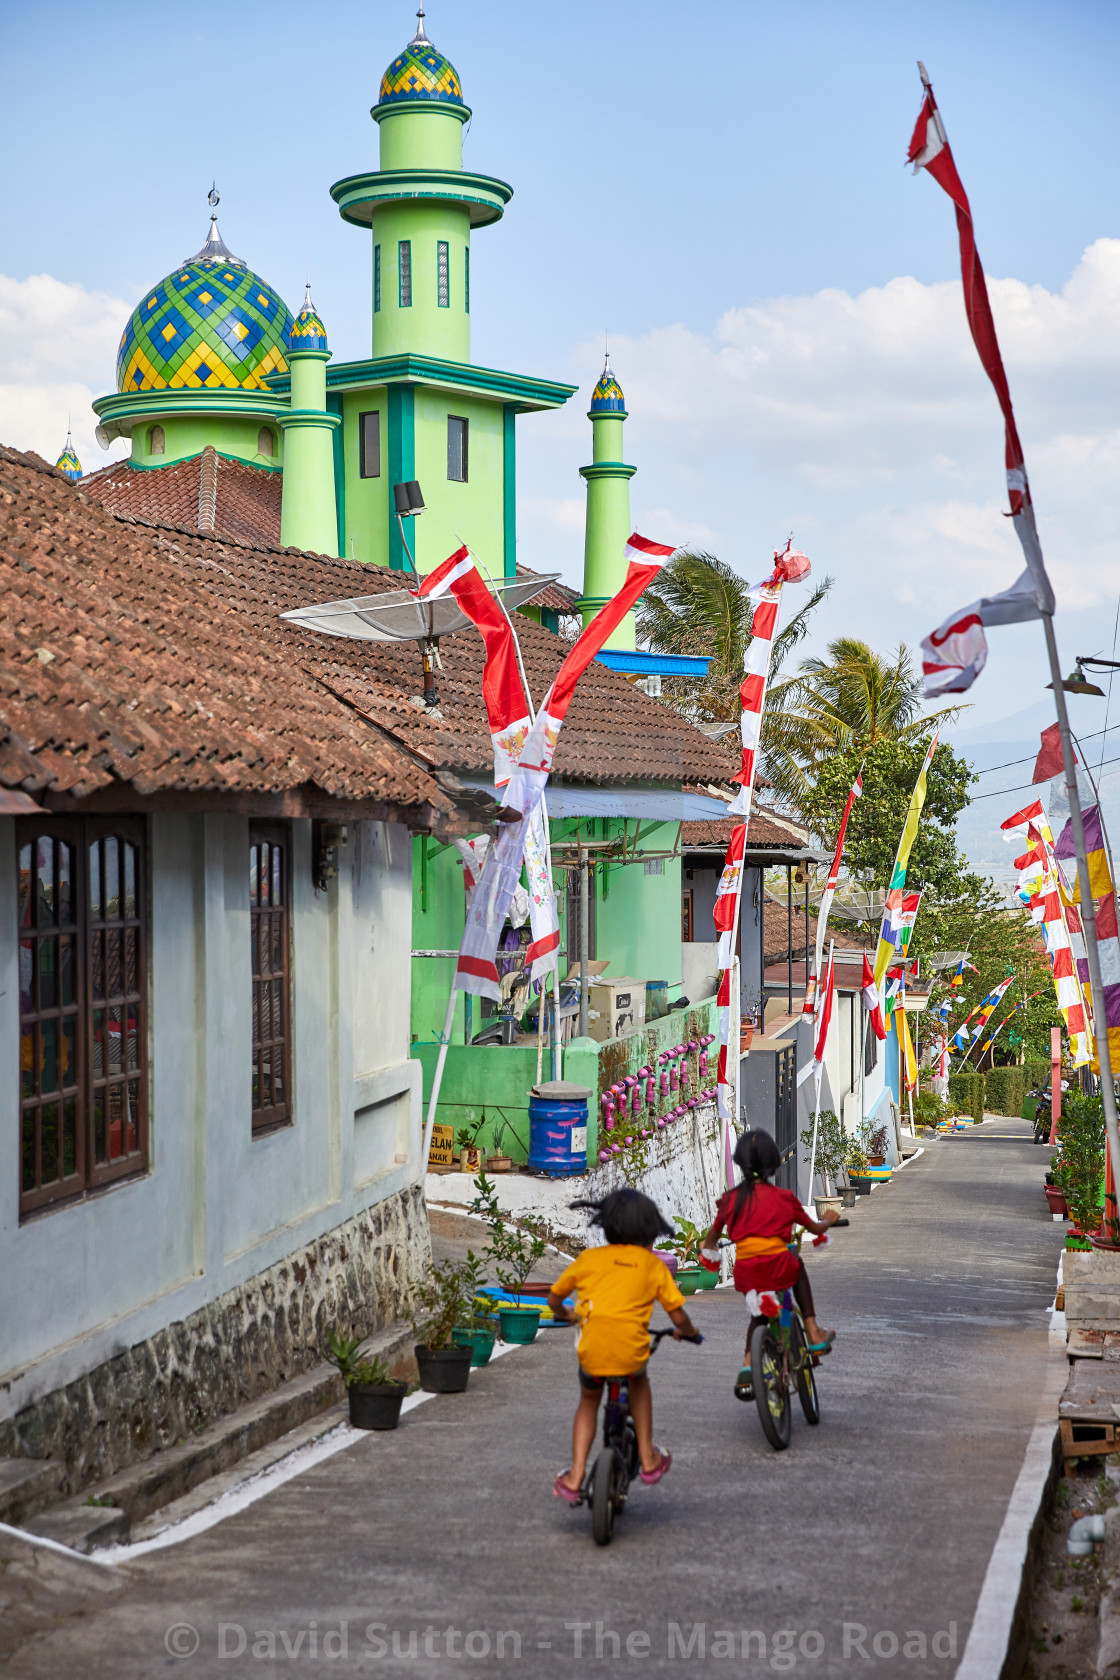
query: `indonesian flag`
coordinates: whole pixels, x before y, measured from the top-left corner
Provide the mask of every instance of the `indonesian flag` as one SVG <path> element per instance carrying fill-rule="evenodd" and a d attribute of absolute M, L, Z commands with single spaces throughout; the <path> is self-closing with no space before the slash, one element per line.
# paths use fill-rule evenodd
<path fill-rule="evenodd" d="M 716 891 L 713 921 L 719 936 L 718 967 L 722 970 L 730 967 L 733 954 L 731 949 L 735 924 L 738 898 L 741 891 L 744 849 L 747 827 L 745 822 L 733 828 L 726 855 L 724 867 Z"/>
<path fill-rule="evenodd" d="M 487 651 L 482 688 L 493 743 L 495 787 L 501 788 L 508 782 L 530 728 L 530 709 L 519 672 L 513 631 L 502 607 L 484 583 L 466 546 L 461 547 L 423 580 L 415 594 L 422 598 L 435 598 L 450 593 L 481 634 Z"/>
<path fill-rule="evenodd" d="M 841 818 L 835 852 L 823 896 L 818 909 L 813 974 L 808 978 L 802 1013 L 809 1015 L 814 1014 L 815 1006 L 816 980 L 821 971 L 823 949 L 828 917 L 838 883 L 848 822 L 855 800 L 862 796 L 862 769 L 851 788 Z"/>
<path fill-rule="evenodd" d="M 527 736 L 507 787 L 497 840 L 488 857 L 468 912 L 456 972 L 456 986 L 465 991 L 499 1000 L 501 991 L 496 964 L 497 942 L 518 885 L 527 835 L 546 787 L 560 731 L 579 678 L 675 549 L 654 543 L 634 533 L 626 546 L 628 569 L 620 591 L 597 613 L 567 654 Z"/>
<path fill-rule="evenodd" d="M 823 1066 L 833 1007 L 835 987 L 834 956 L 831 950 L 824 986 L 821 1007 L 819 1014 L 814 1060 L 818 1072 Z"/>
<path fill-rule="evenodd" d="M 773 570 L 768 577 L 748 592 L 760 596 L 752 614 L 751 637 L 744 659 L 745 677 L 740 689 L 742 762 L 740 772 L 732 779 L 740 784 L 740 791 L 729 807 L 730 815 L 750 816 L 766 688 L 771 662 L 782 584 L 806 576 L 810 569 L 809 558 L 788 543 L 785 552 L 775 552 Z"/>
<path fill-rule="evenodd" d="M 987 659 L 984 626 L 1019 622 L 1054 611 L 1054 598 L 1041 551 L 1021 448 L 982 267 L 977 250 L 970 206 L 954 162 L 933 93 L 923 69 L 925 96 L 907 155 L 915 170 L 926 169 L 955 203 L 965 307 L 970 330 L 982 364 L 994 388 L 1005 420 L 1005 462 L 1011 514 L 1026 560 L 1026 572 L 1002 595 L 984 598 L 950 618 L 922 643 L 926 695 L 967 690 Z"/>
<path fill-rule="evenodd" d="M 887 1035 L 882 1012 L 880 997 L 868 955 L 864 952 L 861 996 L 863 1005 L 868 1013 L 872 1029 L 879 1040 L 885 1040 Z"/>

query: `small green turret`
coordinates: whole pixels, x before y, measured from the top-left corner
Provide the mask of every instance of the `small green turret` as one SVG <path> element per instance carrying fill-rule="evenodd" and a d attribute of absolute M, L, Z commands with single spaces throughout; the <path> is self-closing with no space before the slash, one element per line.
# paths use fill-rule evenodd
<path fill-rule="evenodd" d="M 594 390 L 588 414 L 593 430 L 593 463 L 579 470 L 587 485 L 583 594 L 578 603 L 586 625 L 604 603 L 618 592 L 626 573 L 624 549 L 632 530 L 628 481 L 638 469 L 623 462 L 623 426 L 626 418 L 625 399 L 606 355 L 602 374 Z M 636 645 L 635 616 L 631 611 L 607 641 L 606 648 L 633 651 Z"/>
<path fill-rule="evenodd" d="M 335 486 L 333 433 L 341 424 L 340 417 L 327 411 L 326 386 L 326 364 L 330 356 L 325 327 L 312 302 L 309 282 L 301 311 L 290 329 L 287 356 L 291 374 L 291 408 L 280 420 L 285 434 L 285 450 L 281 520 L 281 544 L 338 557 L 338 521 Z"/>

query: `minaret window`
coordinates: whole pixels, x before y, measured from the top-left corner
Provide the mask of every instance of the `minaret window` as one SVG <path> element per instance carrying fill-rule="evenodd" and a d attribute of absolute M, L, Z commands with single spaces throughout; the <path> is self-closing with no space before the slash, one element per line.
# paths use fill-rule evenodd
<path fill-rule="evenodd" d="M 274 457 L 276 452 L 275 438 L 273 433 L 268 427 L 260 429 L 258 436 L 257 449 L 258 454 L 268 457 Z"/>
<path fill-rule="evenodd" d="M 468 245 L 464 250 L 465 262 L 464 274 L 465 276 L 465 312 L 470 313 L 470 249 Z"/>
<path fill-rule="evenodd" d="M 437 300 L 439 308 L 449 308 L 449 249 L 448 242 L 437 242 Z"/>
<path fill-rule="evenodd" d="M 411 241 L 400 241 L 398 247 L 399 303 L 399 307 L 411 307 L 412 301 L 411 252 Z"/>
<path fill-rule="evenodd" d="M 360 478 L 377 478 L 381 474 L 380 451 L 380 416 L 378 410 L 359 414 L 359 423 Z"/>
<path fill-rule="evenodd" d="M 374 248 L 373 289 L 374 295 L 373 304 L 374 312 L 380 312 L 381 304 L 381 247 L 378 243 Z"/>
<path fill-rule="evenodd" d="M 150 428 L 148 436 L 148 452 L 152 455 L 161 455 L 165 453 L 165 434 L 163 426 L 155 425 Z"/>
<path fill-rule="evenodd" d="M 468 478 L 468 419 L 449 415 L 448 419 L 447 476 L 450 481 L 466 482 Z"/>

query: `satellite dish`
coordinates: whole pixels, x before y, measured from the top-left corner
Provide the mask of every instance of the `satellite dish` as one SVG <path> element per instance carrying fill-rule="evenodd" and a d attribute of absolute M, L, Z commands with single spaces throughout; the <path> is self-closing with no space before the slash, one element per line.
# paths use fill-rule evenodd
<path fill-rule="evenodd" d="M 110 439 L 103 425 L 98 424 L 95 430 L 95 437 L 97 442 L 101 449 L 107 451 L 110 446 Z"/>
<path fill-rule="evenodd" d="M 372 641 L 415 640 L 431 641 L 466 628 L 471 622 L 451 595 L 422 599 L 406 589 L 335 601 L 289 610 L 279 616 L 301 627 L 344 638 Z M 497 586 L 507 610 L 513 610 L 543 590 L 559 573 Z"/>

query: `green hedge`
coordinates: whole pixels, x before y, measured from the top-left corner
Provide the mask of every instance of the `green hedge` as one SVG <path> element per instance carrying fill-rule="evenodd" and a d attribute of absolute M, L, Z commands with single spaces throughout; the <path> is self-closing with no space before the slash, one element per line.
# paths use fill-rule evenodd
<path fill-rule="evenodd" d="M 1039 1061 L 1026 1061 L 1022 1067 L 1028 1089 L 1048 1086 L 1050 1081 L 1051 1065 L 1049 1061 Z"/>
<path fill-rule="evenodd" d="M 1025 1067 L 1011 1065 L 993 1068 L 984 1075 L 984 1106 L 989 1113 L 1011 1116 L 1021 1116 L 1028 1086 Z"/>
<path fill-rule="evenodd" d="M 984 1076 L 974 1071 L 970 1071 L 949 1075 L 948 1086 L 950 1112 L 956 1114 L 970 1114 L 976 1122 L 982 1120 L 984 1111 Z"/>

